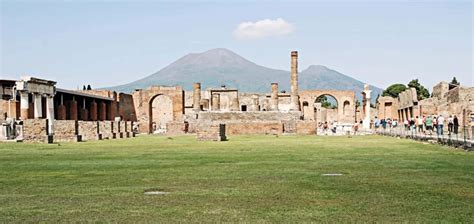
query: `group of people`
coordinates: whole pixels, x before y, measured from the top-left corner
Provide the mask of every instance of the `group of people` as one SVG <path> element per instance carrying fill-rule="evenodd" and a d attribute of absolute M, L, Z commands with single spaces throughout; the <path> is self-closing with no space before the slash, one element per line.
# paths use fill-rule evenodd
<path fill-rule="evenodd" d="M 414 118 L 409 118 L 403 122 L 404 128 L 408 131 L 415 131 L 421 133 L 432 135 L 434 131 L 438 135 L 444 135 L 444 131 L 445 125 L 447 122 L 448 130 L 448 134 L 453 134 L 457 135 L 459 128 L 459 121 L 456 115 L 450 115 L 446 120 L 443 115 L 433 116 L 429 115 L 427 116 L 417 116 Z M 376 116 L 374 122 L 375 129 L 381 127 L 385 129 L 387 126 L 396 128 L 397 124 L 393 125 L 396 120 L 392 121 L 389 119 L 386 120 L 384 119 L 379 120 Z"/>

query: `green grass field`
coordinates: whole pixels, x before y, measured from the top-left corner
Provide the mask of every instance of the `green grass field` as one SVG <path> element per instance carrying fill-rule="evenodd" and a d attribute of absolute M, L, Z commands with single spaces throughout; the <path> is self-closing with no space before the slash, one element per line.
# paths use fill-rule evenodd
<path fill-rule="evenodd" d="M 364 222 L 454 222 L 474 223 L 474 154 L 439 146 L 381 136 L 339 137 L 293 136 L 231 136 L 228 142 L 197 142 L 194 136 L 172 137 L 140 136 L 133 139 L 125 139 L 55 145 L 39 144 L 0 144 L 0 222 L 167 222 Z M 165 195 L 145 195 L 144 191 L 149 189 L 170 192 Z M 322 176 L 327 173 L 341 173 L 343 176 Z"/>

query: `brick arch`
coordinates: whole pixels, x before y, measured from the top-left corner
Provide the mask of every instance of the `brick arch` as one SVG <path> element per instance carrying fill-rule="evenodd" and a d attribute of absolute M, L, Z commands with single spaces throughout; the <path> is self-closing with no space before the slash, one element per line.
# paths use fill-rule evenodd
<path fill-rule="evenodd" d="M 354 122 L 355 118 L 355 91 L 335 90 L 299 90 L 300 101 L 301 105 L 303 101 L 311 102 L 315 102 L 317 98 L 323 95 L 328 95 L 334 97 L 337 103 L 337 118 L 338 122 L 349 123 Z M 344 111 L 344 104 L 346 101 L 349 102 L 349 106 L 352 108 L 349 113 L 345 114 Z"/>
<path fill-rule="evenodd" d="M 137 119 L 141 133 L 151 133 L 151 125 L 152 121 L 151 108 L 151 104 L 155 98 L 161 95 L 165 95 L 171 98 L 172 102 L 173 117 L 173 121 L 182 121 L 184 112 L 184 92 L 182 88 L 178 86 L 178 87 L 153 86 L 149 88 L 141 90 L 137 90 L 132 93 L 135 104 L 135 109 L 138 115 Z"/>

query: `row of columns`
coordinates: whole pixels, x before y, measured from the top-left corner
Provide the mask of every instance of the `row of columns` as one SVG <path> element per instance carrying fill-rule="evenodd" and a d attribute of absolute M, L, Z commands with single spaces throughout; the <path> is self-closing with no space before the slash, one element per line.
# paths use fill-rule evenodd
<path fill-rule="evenodd" d="M 43 95 L 46 99 L 46 118 L 49 119 L 53 119 L 54 117 L 54 96 L 48 94 L 32 93 L 33 97 L 33 109 L 34 115 L 32 116 L 36 119 L 43 118 L 43 112 L 42 101 Z M 20 117 L 24 120 L 28 119 L 29 117 L 30 104 L 29 103 L 29 93 L 25 91 L 21 91 L 20 94 Z"/>
<path fill-rule="evenodd" d="M 93 100 L 89 105 L 89 110 L 87 109 L 86 100 L 84 97 L 82 100 L 82 104 L 80 109 L 78 111 L 78 103 L 73 95 L 72 100 L 68 102 L 69 110 L 67 108 L 64 104 L 63 95 L 61 95 L 60 104 L 57 109 L 57 116 L 58 120 L 89 120 L 94 121 L 101 120 L 113 120 L 115 116 L 116 107 L 116 103 L 117 102 L 113 101 L 109 103 L 109 113 L 107 113 L 107 104 L 102 101 L 98 103 Z M 69 113 L 69 118 L 67 115 L 67 110 Z"/>
<path fill-rule="evenodd" d="M 48 94 L 36 93 L 32 93 L 33 99 L 33 115 L 35 119 L 43 118 L 43 106 L 42 101 L 43 95 L 46 99 L 46 117 L 50 122 L 48 122 L 48 133 L 53 134 L 53 127 L 52 127 L 54 118 L 54 95 Z M 29 119 L 30 104 L 29 103 L 29 91 L 20 91 L 20 117 L 24 120 Z"/>

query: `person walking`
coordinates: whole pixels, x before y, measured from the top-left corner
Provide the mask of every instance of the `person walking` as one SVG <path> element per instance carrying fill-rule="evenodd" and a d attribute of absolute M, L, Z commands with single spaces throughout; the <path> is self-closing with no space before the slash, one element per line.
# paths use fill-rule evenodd
<path fill-rule="evenodd" d="M 442 135 L 444 135 L 444 122 L 445 120 L 443 116 L 441 115 L 439 115 L 437 121 L 437 125 L 438 129 L 437 127 L 438 135 L 444 136 Z"/>
<path fill-rule="evenodd" d="M 420 116 L 419 118 L 418 116 L 416 117 L 417 119 L 418 132 L 421 133 L 423 132 L 423 118 Z"/>
<path fill-rule="evenodd" d="M 427 116 L 427 117 L 425 121 L 426 131 L 430 134 L 428 135 L 432 135 L 433 125 L 433 118 L 432 120 L 431 116 Z"/>
<path fill-rule="evenodd" d="M 454 126 L 453 122 L 453 118 L 451 114 L 448 119 L 448 134 L 451 135 L 453 131 L 453 126 Z"/>
<path fill-rule="evenodd" d="M 453 122 L 453 131 L 456 136 L 457 136 L 458 132 L 459 123 L 458 119 L 456 115 L 454 115 Z"/>

